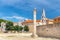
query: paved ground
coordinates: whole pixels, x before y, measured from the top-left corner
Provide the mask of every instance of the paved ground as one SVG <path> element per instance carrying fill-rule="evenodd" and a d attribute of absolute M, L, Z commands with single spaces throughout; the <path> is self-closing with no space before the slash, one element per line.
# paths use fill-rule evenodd
<path fill-rule="evenodd" d="M 30 34 L 23 34 L 25 33 L 22 34 L 18 33 L 20 34 L 16 34 L 12 33 L 14 34 L 0 34 L 0 40 L 58 40 L 60 39 L 50 38 L 45 38 L 41 37 L 35 38 L 30 37 Z"/>
<path fill-rule="evenodd" d="M 25 37 L 0 37 L 0 40 L 58 40 L 60 39 L 56 39 L 46 38 L 37 38 Z"/>

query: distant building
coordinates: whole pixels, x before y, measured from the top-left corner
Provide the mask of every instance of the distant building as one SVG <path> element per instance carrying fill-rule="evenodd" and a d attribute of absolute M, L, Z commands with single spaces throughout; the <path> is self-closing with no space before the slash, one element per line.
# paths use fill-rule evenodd
<path fill-rule="evenodd" d="M 54 22 L 54 20 L 50 19 L 49 18 L 48 24 L 53 24 Z"/>
<path fill-rule="evenodd" d="M 22 21 L 22 25 L 26 26 L 25 25 L 31 26 L 29 25 L 33 25 L 33 20 L 27 20 L 23 22 Z M 53 24 L 54 21 L 51 19 L 46 19 L 46 24 Z M 42 20 L 37 20 L 36 23 L 37 26 L 40 26 L 42 24 L 41 21 Z"/>
<path fill-rule="evenodd" d="M 22 25 L 25 25 L 23 26 L 27 25 L 28 26 L 33 25 L 33 20 L 27 20 L 23 22 L 22 21 Z M 41 20 L 37 20 L 36 23 L 37 27 L 39 25 L 40 21 Z"/>
<path fill-rule="evenodd" d="M 24 26 L 22 24 L 22 22 L 21 22 L 16 23 L 20 26 Z"/>
<path fill-rule="evenodd" d="M 45 25 L 49 24 L 53 24 L 53 20 L 51 19 L 46 18 L 45 11 L 43 8 L 42 13 L 41 20 L 36 20 L 36 26 Z M 29 26 L 34 25 L 33 22 L 34 24 L 34 20 L 27 20 L 23 22 L 22 21 L 22 25 L 25 25 L 23 26 L 28 25 Z"/>
<path fill-rule="evenodd" d="M 42 13 L 41 20 L 36 20 L 36 26 L 45 25 L 49 24 L 53 24 L 54 20 L 46 18 L 45 11 L 43 8 Z M 18 25 L 21 26 L 25 26 L 25 25 L 29 26 L 34 25 L 34 20 L 26 20 L 23 22 L 13 23 L 14 26 Z"/>
<path fill-rule="evenodd" d="M 13 26 L 19 25 L 17 26 L 23 26 L 21 22 L 13 22 Z"/>
<path fill-rule="evenodd" d="M 14 23 L 13 21 L 13 26 L 15 26 L 19 24 L 15 22 Z"/>
<path fill-rule="evenodd" d="M 59 16 L 55 18 L 54 19 L 54 23 L 59 23 L 60 21 L 60 16 Z"/>
<path fill-rule="evenodd" d="M 29 32 L 33 32 L 34 29 L 34 24 L 37 24 L 35 26 L 38 27 L 36 26 L 41 26 L 50 25 L 51 24 L 52 25 L 55 23 L 59 23 L 60 21 L 60 16 L 53 19 L 51 19 L 47 18 L 45 14 L 45 10 L 43 8 L 42 13 L 41 20 L 37 20 L 36 18 L 36 14 L 32 16 L 34 16 L 34 19 L 32 20 L 26 20 L 22 22 L 19 22 L 15 23 L 14 21 L 13 25 L 15 26 L 18 25 L 24 27 L 26 24 L 29 28 Z M 36 10 L 33 12 L 36 13 Z M 54 25 L 54 26 L 55 26 L 56 25 Z M 57 24 L 57 26 L 58 26 L 58 25 Z M 49 27 L 50 26 L 48 26 L 48 27 Z"/>

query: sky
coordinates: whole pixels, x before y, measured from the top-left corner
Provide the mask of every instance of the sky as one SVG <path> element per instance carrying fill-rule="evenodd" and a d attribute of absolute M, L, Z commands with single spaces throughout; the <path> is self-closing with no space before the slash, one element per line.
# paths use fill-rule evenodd
<path fill-rule="evenodd" d="M 24 21 L 25 20 L 29 20 L 27 19 L 33 20 L 33 11 L 35 7 L 37 10 L 37 20 L 40 20 L 41 19 L 42 11 L 43 7 L 46 13 L 46 17 L 50 19 L 54 19 L 55 17 L 60 16 L 60 0 L 0 0 L 0 19 L 10 20 L 14 22 Z"/>

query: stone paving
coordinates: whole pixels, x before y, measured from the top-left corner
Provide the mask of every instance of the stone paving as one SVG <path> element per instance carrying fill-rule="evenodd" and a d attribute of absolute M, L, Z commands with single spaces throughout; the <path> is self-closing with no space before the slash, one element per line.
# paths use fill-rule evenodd
<path fill-rule="evenodd" d="M 0 34 L 0 40 L 59 40 L 59 39 L 55 39 L 55 38 L 43 38 L 43 37 L 37 37 L 37 38 L 33 38 L 29 36 L 28 34 L 22 34 L 20 35 L 20 33 L 18 34 L 13 33 L 13 34 Z M 25 36 L 25 35 L 28 35 L 28 36 Z M 23 36 L 24 35 L 24 36 Z"/>
<path fill-rule="evenodd" d="M 60 39 L 55 39 L 53 38 L 54 39 L 50 38 L 45 38 L 39 37 L 41 38 L 37 38 L 25 37 L 0 37 L 0 40 L 58 40 Z"/>

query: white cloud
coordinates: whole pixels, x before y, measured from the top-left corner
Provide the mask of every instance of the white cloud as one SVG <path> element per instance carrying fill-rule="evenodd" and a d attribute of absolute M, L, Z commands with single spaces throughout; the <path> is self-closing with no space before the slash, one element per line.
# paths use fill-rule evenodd
<path fill-rule="evenodd" d="M 6 20 L 10 19 L 14 19 L 14 18 L 21 21 L 28 20 L 32 20 L 21 16 L 13 16 L 11 17 L 2 17 L 2 19 L 6 19 Z"/>

